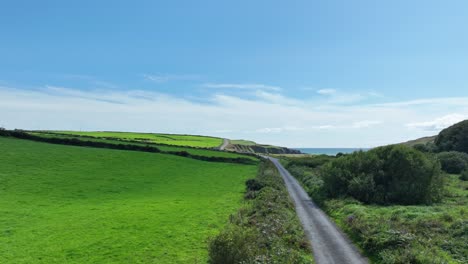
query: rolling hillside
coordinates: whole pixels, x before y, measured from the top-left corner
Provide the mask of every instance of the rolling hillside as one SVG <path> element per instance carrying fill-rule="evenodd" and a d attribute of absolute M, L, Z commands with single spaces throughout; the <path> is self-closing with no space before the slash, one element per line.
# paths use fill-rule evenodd
<path fill-rule="evenodd" d="M 401 144 L 403 144 L 408 146 L 412 146 L 420 144 L 434 143 L 436 136 L 431 136 L 429 137 L 425 137 L 413 140 L 408 141 Z"/>
<path fill-rule="evenodd" d="M 110 132 L 104 131 L 100 132 L 96 131 L 97 132 L 59 131 L 49 131 L 59 134 L 65 134 L 91 137 L 102 138 L 140 141 L 140 142 L 179 146 L 197 147 L 204 148 L 214 148 L 219 146 L 222 142 L 221 138 L 193 135 L 164 134 L 152 133 L 121 132 Z"/>
<path fill-rule="evenodd" d="M 255 177 L 257 166 L 218 162 L 208 162 L 166 154 L 58 145 L 4 137 L 0 137 L 0 165 L 0 255 L 4 263 L 207 263 L 207 239 L 218 232 L 225 224 L 229 214 L 234 212 L 240 206 L 245 179 Z"/>
<path fill-rule="evenodd" d="M 257 144 L 256 142 L 245 140 L 230 140 L 230 144 L 226 148 L 226 150 L 242 153 L 249 153 L 272 154 L 301 154 L 300 150 L 291 149 L 284 147 L 262 144 Z"/>

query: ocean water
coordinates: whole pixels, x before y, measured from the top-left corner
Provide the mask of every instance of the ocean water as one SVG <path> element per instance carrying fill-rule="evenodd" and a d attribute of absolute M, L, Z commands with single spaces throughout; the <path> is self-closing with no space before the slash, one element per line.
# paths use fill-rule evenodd
<path fill-rule="evenodd" d="M 298 150 L 299 150 L 303 153 L 310 154 L 315 154 L 319 155 L 321 154 L 330 155 L 334 156 L 339 153 L 345 153 L 343 154 L 351 153 L 355 151 L 363 150 L 364 151 L 369 150 L 366 148 L 294 148 Z"/>

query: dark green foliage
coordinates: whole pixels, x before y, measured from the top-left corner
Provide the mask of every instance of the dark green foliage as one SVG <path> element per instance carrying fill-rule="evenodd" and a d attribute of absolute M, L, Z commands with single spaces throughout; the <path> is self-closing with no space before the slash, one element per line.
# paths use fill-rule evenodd
<path fill-rule="evenodd" d="M 246 260 L 254 259 L 256 254 L 255 249 L 255 245 L 251 242 L 255 241 L 257 234 L 253 234 L 252 230 L 235 225 L 229 225 L 229 227 L 225 229 L 210 242 L 210 259 L 209 263 L 221 263 L 232 264 L 245 263 Z"/>
<path fill-rule="evenodd" d="M 250 179 L 246 181 L 246 192 L 244 197 L 247 199 L 252 199 L 256 198 L 257 195 L 260 190 L 264 187 L 265 187 L 265 184 L 261 182 L 256 179 Z"/>
<path fill-rule="evenodd" d="M 412 147 L 422 152 L 431 153 L 437 152 L 437 148 L 435 144 L 432 142 L 427 142 L 429 143 L 422 144 L 422 143 L 413 145 L 415 146 Z"/>
<path fill-rule="evenodd" d="M 437 137 L 435 141 L 436 146 L 438 147 L 439 151 L 456 151 L 468 153 L 468 120 L 465 120 L 441 131 Z"/>
<path fill-rule="evenodd" d="M 309 247 L 300 224 L 281 177 L 273 164 L 265 160 L 261 165 L 256 179 L 247 182 L 247 190 L 257 190 L 255 197 L 251 200 L 250 204 L 231 217 L 230 222 L 222 232 L 211 240 L 209 247 L 209 263 L 218 264 L 261 263 L 313 263 Z"/>
<path fill-rule="evenodd" d="M 468 154 L 461 152 L 453 151 L 449 151 L 451 152 L 442 152 L 437 154 L 437 156 L 441 163 L 441 167 L 445 172 L 453 174 L 458 174 L 460 173 L 467 168 L 468 168 Z"/>
<path fill-rule="evenodd" d="M 250 179 L 246 181 L 247 192 L 248 191 L 257 191 L 261 190 L 264 186 L 265 185 L 261 182 L 255 179 Z"/>
<path fill-rule="evenodd" d="M 468 181 L 468 169 L 467 169 L 463 171 L 460 176 L 460 179 L 464 181 Z"/>
<path fill-rule="evenodd" d="M 366 203 L 371 203 L 386 204 L 390 203 L 401 204 L 413 204 L 430 203 L 440 199 L 442 191 L 442 177 L 440 171 L 440 166 L 438 162 L 430 157 L 412 148 L 401 145 L 394 145 L 374 149 L 367 152 L 360 151 L 346 156 L 341 157 L 325 165 L 322 170 L 323 188 L 324 194 L 329 198 L 345 196 L 349 196 Z"/>
<path fill-rule="evenodd" d="M 326 155 L 315 155 L 317 156 L 304 157 L 296 158 L 292 158 L 288 160 L 287 161 L 287 167 L 296 165 L 301 166 L 305 166 L 311 168 L 317 168 L 325 164 L 330 161 L 335 159 L 335 157 Z"/>
<path fill-rule="evenodd" d="M 346 155 L 344 153 L 340 152 L 339 152 L 334 156 L 336 157 L 340 157 Z"/>

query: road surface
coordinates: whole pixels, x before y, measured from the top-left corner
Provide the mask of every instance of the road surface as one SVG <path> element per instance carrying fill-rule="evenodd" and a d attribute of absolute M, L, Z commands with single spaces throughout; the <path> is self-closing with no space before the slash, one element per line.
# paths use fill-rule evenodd
<path fill-rule="evenodd" d="M 306 236 L 311 243 L 314 257 L 317 264 L 357 264 L 368 263 L 367 259 L 363 257 L 345 235 L 338 229 L 334 223 L 330 221 L 323 211 L 317 207 L 297 181 L 280 163 L 276 158 L 267 157 L 276 165 L 286 184 L 289 194 L 295 205 L 297 213 L 304 228 Z"/>
<path fill-rule="evenodd" d="M 228 144 L 229 146 L 229 140 L 227 139 L 223 139 L 223 144 L 222 142 L 221 146 L 218 147 L 219 150 L 223 150 L 225 149 Z"/>

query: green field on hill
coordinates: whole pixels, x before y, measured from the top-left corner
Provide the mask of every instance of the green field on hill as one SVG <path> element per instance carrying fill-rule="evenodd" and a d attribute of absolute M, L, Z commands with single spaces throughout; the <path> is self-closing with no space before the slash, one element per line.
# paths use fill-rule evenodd
<path fill-rule="evenodd" d="M 164 144 L 178 146 L 200 147 L 203 148 L 213 148 L 217 147 L 221 145 L 223 141 L 221 138 L 209 137 L 205 136 L 189 135 L 165 134 L 146 133 L 124 132 L 90 132 L 68 131 L 55 131 L 55 132 L 63 134 L 79 135 L 83 136 L 100 137 L 111 137 L 126 140 L 134 140 L 159 144 Z"/>
<path fill-rule="evenodd" d="M 255 177 L 257 166 L 212 162 L 205 162 L 176 156 L 150 153 L 58 145 L 0 137 L 0 249 L 1 263 L 207 263 L 207 241 L 225 225 L 230 213 L 234 213 L 241 204 L 245 179 Z"/>
<path fill-rule="evenodd" d="M 149 144 L 153 145 L 162 151 L 185 151 L 191 154 L 209 157 L 241 158 L 246 158 L 254 160 L 257 160 L 257 158 L 232 152 L 220 151 L 213 150 L 201 148 L 195 148 L 182 146 L 168 145 L 159 145 L 156 143 L 151 143 L 132 141 L 126 141 L 123 139 L 112 139 L 97 137 L 80 137 L 79 135 L 71 134 L 54 133 L 48 132 L 31 131 L 27 133 L 37 136 L 49 138 L 76 139 L 89 141 L 110 143 L 115 144 L 127 144 L 145 146 Z"/>

